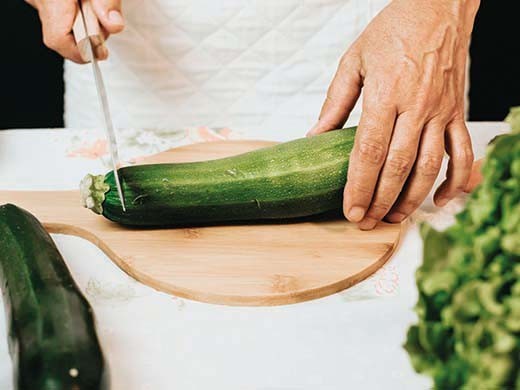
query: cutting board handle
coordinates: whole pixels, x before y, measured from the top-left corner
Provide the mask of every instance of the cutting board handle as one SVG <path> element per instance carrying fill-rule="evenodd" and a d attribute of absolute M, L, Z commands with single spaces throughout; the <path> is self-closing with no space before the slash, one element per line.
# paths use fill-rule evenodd
<path fill-rule="evenodd" d="M 86 62 L 91 62 L 92 58 L 87 39 L 90 39 L 93 48 L 97 58 L 101 57 L 101 53 L 104 49 L 104 37 L 97 17 L 94 11 L 90 0 L 78 0 L 79 5 L 77 14 L 73 26 L 73 34 L 82 59 Z M 87 26 L 88 34 L 85 28 L 83 21 L 83 17 Z"/>

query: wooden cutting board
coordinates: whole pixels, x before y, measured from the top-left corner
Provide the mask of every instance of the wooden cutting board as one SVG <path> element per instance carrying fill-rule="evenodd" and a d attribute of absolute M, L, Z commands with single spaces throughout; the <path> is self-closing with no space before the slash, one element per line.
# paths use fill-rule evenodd
<path fill-rule="evenodd" d="M 363 232 L 340 217 L 317 218 L 302 222 L 293 222 L 168 229 L 127 229 L 81 207 L 79 191 L 46 191 L 40 192 L 0 191 L 0 204 L 13 203 L 31 212 L 45 225 L 49 232 L 73 235 L 87 239 L 99 247 L 123 270 L 136 279 L 158 290 L 187 298 L 206 302 L 231 305 L 275 305 L 293 303 L 318 298 L 346 289 L 372 274 L 384 264 L 396 248 L 401 234 L 401 226 L 382 223 L 372 232 Z M 270 145 L 272 143 L 259 141 L 223 141 L 219 142 L 196 144 L 175 149 L 147 158 L 142 163 L 184 162 L 205 160 L 233 155 Z"/>

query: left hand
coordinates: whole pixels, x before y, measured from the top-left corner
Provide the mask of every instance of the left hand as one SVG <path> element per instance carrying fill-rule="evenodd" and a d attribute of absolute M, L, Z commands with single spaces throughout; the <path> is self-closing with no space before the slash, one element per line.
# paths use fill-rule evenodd
<path fill-rule="evenodd" d="M 343 57 L 330 87 L 318 122 L 308 135 L 317 134 L 342 127 L 363 90 L 363 111 L 350 160 L 347 182 L 344 194 L 344 214 L 350 221 L 357 222 L 362 230 L 371 230 L 385 217 L 390 222 L 400 222 L 418 208 L 430 191 L 439 172 L 445 149 L 450 156 L 447 178 L 437 190 L 434 199 L 438 206 L 444 205 L 466 187 L 473 162 L 471 141 L 464 120 L 464 93 L 467 58 L 471 33 L 480 0 L 394 0 L 375 18 Z"/>

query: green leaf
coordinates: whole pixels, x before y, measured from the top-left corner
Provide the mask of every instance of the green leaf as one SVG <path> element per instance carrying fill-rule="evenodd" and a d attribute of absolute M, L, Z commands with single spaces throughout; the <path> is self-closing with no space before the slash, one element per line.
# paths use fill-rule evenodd
<path fill-rule="evenodd" d="M 409 353 L 414 369 L 431 376 L 437 389 L 520 389 L 520 106 L 513 109 L 507 119 L 514 133 L 497 137 L 488 148 L 485 162 L 482 169 L 483 182 L 474 193 L 469 196 L 466 207 L 456 218 L 455 224 L 442 233 L 425 224 L 419 226 L 423 240 L 423 263 L 416 273 L 419 298 L 416 308 L 420 322 L 409 329 L 405 348 Z"/>
<path fill-rule="evenodd" d="M 520 132 L 520 106 L 512 108 L 511 108 L 510 112 L 506 119 L 506 121 L 510 124 L 512 132 L 516 133 Z"/>

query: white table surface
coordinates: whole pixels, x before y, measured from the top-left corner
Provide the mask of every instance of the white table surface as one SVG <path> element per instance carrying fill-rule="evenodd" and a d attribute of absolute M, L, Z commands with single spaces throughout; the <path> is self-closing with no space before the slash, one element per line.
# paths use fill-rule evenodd
<path fill-rule="evenodd" d="M 314 301 L 278 307 L 231 307 L 201 303 L 178 298 L 156 291 L 135 281 L 118 268 L 94 245 L 80 238 L 58 235 L 53 236 L 78 284 L 94 308 L 99 336 L 111 369 L 112 388 L 126 390 L 199 389 L 254 390 L 427 389 L 432 385 L 429 379 L 415 374 L 402 347 L 408 326 L 416 319 L 413 309 L 417 296 L 413 274 L 421 261 L 421 243 L 416 226 L 412 223 L 395 255 L 382 269 L 365 281 L 344 292 Z M 107 170 L 107 157 L 103 149 L 103 134 L 98 130 L 0 130 L 0 190 L 75 189 L 85 173 L 100 173 Z M 139 132 L 132 130 L 121 132 L 121 149 L 126 160 L 187 143 L 228 138 L 262 138 L 261 133 L 256 136 L 237 134 L 227 129 L 214 131 L 204 127 L 177 132 L 148 130 Z M 482 156 L 487 142 L 495 135 L 509 130 L 503 123 L 470 123 L 476 156 Z M 7 348 L 7 333 L 4 315 L 0 308 L 0 389 L 12 389 L 11 363 Z M 462 198 L 450 203 L 444 210 L 435 210 L 427 200 L 415 218 L 427 218 L 439 225 L 451 223 L 452 214 L 464 204 Z M 286 140 L 299 135 L 281 134 L 278 140 Z"/>

